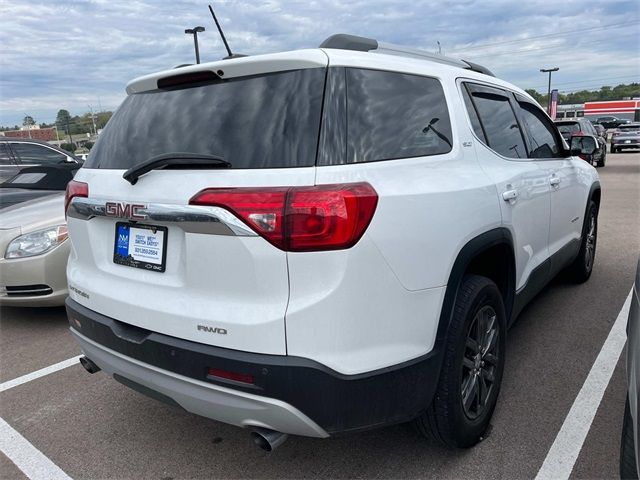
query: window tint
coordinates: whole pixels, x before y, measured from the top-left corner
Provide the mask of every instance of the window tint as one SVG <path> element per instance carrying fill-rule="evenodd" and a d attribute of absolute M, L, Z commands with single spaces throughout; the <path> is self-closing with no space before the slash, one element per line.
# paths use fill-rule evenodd
<path fill-rule="evenodd" d="M 380 71 L 348 68 L 346 76 L 347 86 L 347 163 L 363 162 L 442 154 L 450 151 L 452 147 L 452 134 L 450 120 L 442 86 L 438 80 L 419 76 Z"/>
<path fill-rule="evenodd" d="M 498 153 L 509 158 L 526 158 L 527 154 L 522 135 L 508 98 L 504 96 L 495 94 L 487 93 L 483 91 L 475 91 L 473 94 L 473 99 L 476 106 L 487 137 L 488 146 Z"/>
<path fill-rule="evenodd" d="M 535 106 L 526 102 L 519 103 L 521 117 L 524 123 L 523 127 L 528 137 L 531 150 L 529 154 L 529 158 L 552 158 L 560 156 L 560 149 L 557 144 L 553 126 L 543 113 Z"/>
<path fill-rule="evenodd" d="M 19 158 L 22 164 L 33 164 L 37 165 L 42 164 L 50 164 L 61 163 L 66 160 L 66 156 L 50 148 L 41 145 L 26 143 L 12 143 L 12 149 Z"/>
<path fill-rule="evenodd" d="M 486 143 L 486 139 L 479 119 L 476 111 L 469 94 L 466 88 L 463 84 L 461 87 L 464 101 L 473 129 L 477 136 Z"/>
<path fill-rule="evenodd" d="M 0 165 L 14 165 L 13 160 L 11 154 L 10 154 L 8 145 L 6 143 L 2 142 L 1 144 L 0 142 Z"/>
<path fill-rule="evenodd" d="M 238 169 L 299 167 L 315 165 L 326 68 L 314 68 L 236 78 L 164 90 L 158 90 L 130 95 L 125 99 L 101 134 L 84 166 L 90 168 L 126 169 L 161 154 L 179 152 L 220 156 Z"/>

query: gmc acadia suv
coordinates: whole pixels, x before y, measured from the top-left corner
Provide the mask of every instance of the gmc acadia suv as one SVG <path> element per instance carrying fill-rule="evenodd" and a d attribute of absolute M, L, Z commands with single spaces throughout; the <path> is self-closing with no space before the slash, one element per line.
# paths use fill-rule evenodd
<path fill-rule="evenodd" d="M 184 67 L 142 77 L 128 83 L 127 95 L 67 191 L 68 225 L 72 246 L 68 269 L 70 296 L 66 304 L 72 333 L 84 352 L 83 365 L 92 373 L 101 369 L 129 387 L 200 415 L 250 429 L 261 447 L 271 450 L 289 434 L 322 437 L 414 420 L 422 431 L 451 446 L 468 447 L 479 441 L 496 405 L 504 367 L 506 331 L 523 307 L 556 274 L 567 267 L 578 282 L 588 280 L 594 263 L 600 190 L 596 169 L 573 155 L 594 153 L 596 139 L 578 136 L 571 153 L 551 121 L 530 96 L 475 64 L 346 35 L 335 35 L 315 49 L 231 59 Z"/>

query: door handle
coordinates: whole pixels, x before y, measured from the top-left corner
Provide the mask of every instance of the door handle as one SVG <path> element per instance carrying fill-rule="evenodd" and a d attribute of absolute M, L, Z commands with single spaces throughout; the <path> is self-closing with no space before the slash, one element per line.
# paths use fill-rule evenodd
<path fill-rule="evenodd" d="M 508 190 L 503 192 L 502 195 L 503 200 L 508 201 L 512 203 L 516 200 L 518 195 L 518 191 L 515 189 L 511 189 L 513 190 Z"/>
<path fill-rule="evenodd" d="M 561 182 L 561 179 L 558 177 L 554 175 L 550 178 L 550 185 L 554 187 L 558 187 Z"/>

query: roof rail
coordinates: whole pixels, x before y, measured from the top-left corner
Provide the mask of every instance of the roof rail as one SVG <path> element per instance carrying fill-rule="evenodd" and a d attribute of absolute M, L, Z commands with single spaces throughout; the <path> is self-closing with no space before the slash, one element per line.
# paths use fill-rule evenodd
<path fill-rule="evenodd" d="M 450 65 L 488 75 L 496 77 L 489 69 L 475 63 L 444 56 L 445 55 L 434 54 L 418 49 L 380 42 L 374 39 L 347 34 L 334 34 L 326 39 L 320 44 L 320 48 L 325 48 L 349 50 L 367 52 L 381 53 L 429 60 L 435 62 Z"/>

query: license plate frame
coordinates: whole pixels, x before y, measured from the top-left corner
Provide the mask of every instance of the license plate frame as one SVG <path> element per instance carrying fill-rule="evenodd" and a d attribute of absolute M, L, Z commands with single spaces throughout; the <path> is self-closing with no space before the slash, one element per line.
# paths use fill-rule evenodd
<path fill-rule="evenodd" d="M 168 228 L 163 226 L 148 225 L 131 222 L 116 222 L 115 229 L 113 252 L 113 262 L 119 265 L 147 270 L 161 273 L 165 272 L 166 266 Z M 132 228 L 134 235 L 140 235 L 139 231 L 148 231 L 153 232 L 151 236 L 147 235 L 146 241 L 152 241 L 161 238 L 161 245 L 156 249 L 153 245 L 145 244 L 136 245 L 142 249 L 147 249 L 147 252 L 154 253 L 146 259 L 144 257 L 146 252 L 130 252 L 131 245 Z M 121 238 L 120 234 L 126 234 L 127 239 Z M 159 253 L 154 251 L 162 249 Z M 161 232 L 160 238 L 157 234 Z"/>

